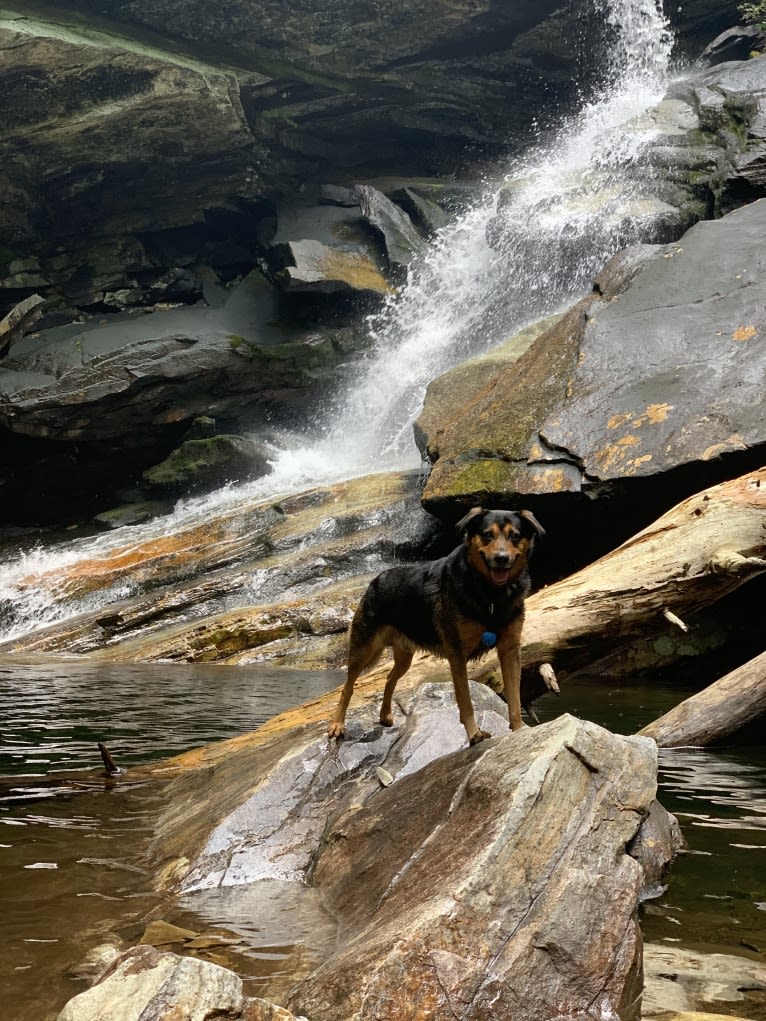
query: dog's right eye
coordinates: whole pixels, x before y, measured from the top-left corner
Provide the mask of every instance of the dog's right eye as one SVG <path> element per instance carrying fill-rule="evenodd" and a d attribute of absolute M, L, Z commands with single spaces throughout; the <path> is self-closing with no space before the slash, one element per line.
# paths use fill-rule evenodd
<path fill-rule="evenodd" d="M 485 530 L 482 534 L 482 539 L 486 542 L 491 542 L 495 537 L 495 533 L 491 530 Z"/>

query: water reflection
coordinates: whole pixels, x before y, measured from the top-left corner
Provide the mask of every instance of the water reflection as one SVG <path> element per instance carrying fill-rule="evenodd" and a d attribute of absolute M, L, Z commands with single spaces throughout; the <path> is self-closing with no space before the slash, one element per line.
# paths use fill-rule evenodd
<path fill-rule="evenodd" d="M 101 765 L 97 742 L 105 742 L 119 767 L 164 758 L 193 747 L 252 730 L 277 713 L 308 700 L 341 683 L 342 673 L 287 670 L 277 667 L 244 667 L 217 665 L 155 664 L 99 664 L 80 659 L 65 659 L 1 657 L 0 662 L 0 703 L 3 707 L 0 735 L 0 774 L 46 775 L 58 770 L 91 769 Z"/>

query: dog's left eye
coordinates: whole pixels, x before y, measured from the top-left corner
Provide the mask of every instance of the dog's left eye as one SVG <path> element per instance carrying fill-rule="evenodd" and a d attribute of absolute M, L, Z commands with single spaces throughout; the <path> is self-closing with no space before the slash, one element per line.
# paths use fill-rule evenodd
<path fill-rule="evenodd" d="M 508 541 L 514 544 L 518 543 L 521 538 L 521 534 L 517 532 L 513 532 L 507 536 Z"/>

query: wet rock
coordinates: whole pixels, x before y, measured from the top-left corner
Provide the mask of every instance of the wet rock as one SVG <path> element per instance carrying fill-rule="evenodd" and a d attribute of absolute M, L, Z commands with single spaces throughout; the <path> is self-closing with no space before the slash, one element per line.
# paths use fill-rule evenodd
<path fill-rule="evenodd" d="M 25 334 L 31 330 L 42 314 L 39 306 L 43 303 L 43 299 L 40 295 L 34 294 L 24 299 L 13 308 L 0 322 L 0 359 L 7 353 L 11 346 Z"/>
<path fill-rule="evenodd" d="M 228 483 L 257 478 L 270 471 L 269 448 L 262 442 L 243 436 L 220 434 L 212 437 L 187 440 L 160 463 L 143 472 L 143 481 L 151 491 L 166 495 L 196 494 L 212 490 Z"/>
<path fill-rule="evenodd" d="M 656 745 L 645 739 L 616 737 L 594 725 L 567 717 L 510 735 L 504 706 L 486 687 L 471 686 L 483 726 L 499 737 L 467 749 L 450 684 L 426 682 L 402 689 L 394 728 L 377 725 L 378 696 L 353 704 L 346 739 L 336 745 L 325 738 L 322 711 L 294 712 L 281 725 L 163 766 L 171 774 L 166 812 L 156 828 L 155 865 L 173 861 L 172 886 L 183 891 L 183 910 L 194 910 L 195 899 L 226 892 L 230 912 L 239 888 L 252 904 L 267 885 L 292 881 L 299 891 L 306 876 L 338 927 L 338 940 L 324 946 L 324 961 L 295 987 L 286 1004 L 295 1012 L 320 1020 L 386 1015 L 397 1018 L 452 1016 L 459 1009 L 466 1019 L 507 1012 L 511 1003 L 523 1003 L 526 1018 L 549 1019 L 567 1005 L 570 1016 L 616 1015 L 635 1019 L 641 983 L 641 942 L 635 914 L 640 900 L 655 877 L 625 847 L 656 843 L 656 862 L 667 865 L 675 850 L 660 826 L 641 832 L 645 818 L 656 812 Z"/>
<path fill-rule="evenodd" d="M 94 521 L 109 528 L 119 528 L 125 526 L 140 524 L 153 518 L 168 513 L 172 510 L 172 505 L 169 501 L 149 500 L 141 500 L 122 505 L 103 512 L 94 516 Z"/>
<path fill-rule="evenodd" d="M 15 650 L 97 652 L 132 662 L 161 659 L 251 662 L 260 659 L 323 658 L 312 651 L 327 635 L 337 637 L 336 659 L 355 604 L 370 577 L 394 558 L 421 556 L 440 535 L 435 521 L 420 508 L 420 479 L 418 471 L 365 477 L 307 491 L 276 504 L 256 497 L 214 515 L 194 516 L 179 528 L 171 524 L 158 535 L 113 542 L 111 551 L 66 570 L 60 566 L 43 577 L 31 575 L 19 583 L 18 600 L 9 596 L 0 607 L 7 623 L 14 619 L 15 607 L 25 605 L 27 585 L 46 589 L 51 606 L 64 597 L 71 609 L 76 600 L 82 612 L 69 620 L 38 629 L 13 642 Z M 114 586 L 138 593 L 115 602 Z"/>
<path fill-rule="evenodd" d="M 753 53 L 762 52 L 766 46 L 766 33 L 757 25 L 738 25 L 724 31 L 705 47 L 698 58 L 698 62 L 704 66 L 708 66 L 725 62 L 747 60 Z"/>
<path fill-rule="evenodd" d="M 284 332 L 269 321 L 276 299 L 274 289 L 259 273 L 252 273 L 230 291 L 219 309 L 199 306 L 139 315 L 107 316 L 24 337 L 3 361 L 4 372 L 0 384 L 0 425 L 13 432 L 37 438 L 80 443 L 111 439 L 152 447 L 164 432 L 176 436 L 179 425 L 206 413 L 252 421 L 257 408 L 285 409 L 322 384 L 349 355 L 349 344 L 336 340 L 334 332 L 295 331 L 296 341 L 285 340 Z"/>
<path fill-rule="evenodd" d="M 138 945 L 119 956 L 95 986 L 70 1000 L 58 1016 L 59 1021 L 132 1021 L 139 1017 L 145 1021 L 175 1021 L 180 1018 L 190 1021 L 202 1021 L 214 1017 L 227 1017 L 250 1021 L 296 1021 L 289 1011 L 261 999 L 246 997 L 243 992 L 242 980 L 231 971 L 212 963 L 156 950 L 151 946 Z"/>
<path fill-rule="evenodd" d="M 465 739 L 449 684 L 424 685 L 402 697 L 403 718 L 395 728 L 383 728 L 377 721 L 378 706 L 356 711 L 347 730 L 348 739 L 336 746 L 328 741 L 321 726 L 293 736 L 262 761 L 256 775 L 247 769 L 239 779 L 229 776 L 225 798 L 214 807 L 217 826 L 209 815 L 204 844 L 193 854 L 180 888 L 185 893 L 214 888 L 252 884 L 264 880 L 304 880 L 330 818 L 349 802 L 364 802 L 381 788 L 376 771 L 381 764 L 398 780 L 438 756 L 463 748 Z M 505 734 L 509 728 L 502 701 L 484 686 L 473 685 L 473 695 L 481 726 L 492 733 Z M 182 778 L 176 785 L 181 799 L 186 784 Z M 174 811 L 173 827 L 177 826 L 178 816 Z"/>
<path fill-rule="evenodd" d="M 184 944 L 196 938 L 199 934 L 192 930 L 173 925 L 162 920 L 158 920 L 150 923 L 146 928 L 139 943 L 150 946 L 159 947 L 174 944 Z"/>
<path fill-rule="evenodd" d="M 426 436 L 426 449 L 435 463 L 424 493 L 426 507 L 507 498 L 508 493 L 547 495 L 584 492 L 597 497 L 621 482 L 636 485 L 693 463 L 698 487 L 716 478 L 720 462 L 747 454 L 757 459 L 766 439 L 764 412 L 764 346 L 758 341 L 765 329 L 766 271 L 762 239 L 766 224 L 766 201 L 759 201 L 715 221 L 696 224 L 677 244 L 644 250 L 631 271 L 632 278 L 622 292 L 584 299 L 535 342 L 519 360 L 476 388 L 438 434 Z"/>
<path fill-rule="evenodd" d="M 449 217 L 443 208 L 427 194 L 423 194 L 415 187 L 406 187 L 396 190 L 390 195 L 391 199 L 406 212 L 425 238 L 430 237 L 449 222 Z"/>
<path fill-rule="evenodd" d="M 671 86 L 667 98 L 670 102 L 684 104 L 693 110 L 699 123 L 691 124 L 685 138 L 676 136 L 675 140 L 659 137 L 649 151 L 647 164 L 661 174 L 666 189 L 673 183 L 683 192 L 706 203 L 710 211 L 723 212 L 766 195 L 766 55 L 749 60 L 733 61 L 689 74 Z"/>
<path fill-rule="evenodd" d="M 367 185 L 358 185 L 354 190 L 359 202 L 362 213 L 367 222 L 379 233 L 384 246 L 389 266 L 402 279 L 403 273 L 416 255 L 423 254 L 425 250 L 425 242 L 414 226 L 407 213 L 375 188 Z"/>
<path fill-rule="evenodd" d="M 274 247 L 270 257 L 272 267 L 277 267 L 273 275 L 278 284 L 287 291 L 309 292 L 325 294 L 354 292 L 369 293 L 380 296 L 389 292 L 391 287 L 369 254 L 324 245 L 317 240 L 307 239 L 299 241 L 293 241 Z"/>

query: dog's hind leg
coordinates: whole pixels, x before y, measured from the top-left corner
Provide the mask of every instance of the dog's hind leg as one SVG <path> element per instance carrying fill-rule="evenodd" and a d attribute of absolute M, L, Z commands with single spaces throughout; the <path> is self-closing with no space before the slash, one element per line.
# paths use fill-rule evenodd
<path fill-rule="evenodd" d="M 462 656 L 449 657 L 449 662 L 461 721 L 466 730 L 470 745 L 474 745 L 491 736 L 488 732 L 481 730 L 476 721 L 469 688 L 466 663 Z"/>
<path fill-rule="evenodd" d="M 347 671 L 347 677 L 341 692 L 335 714 L 328 727 L 327 733 L 330 738 L 343 738 L 345 731 L 345 715 L 354 690 L 356 680 L 363 671 L 374 663 L 380 655 L 385 645 L 385 639 L 380 635 L 374 635 L 372 639 L 358 644 L 355 640 L 355 635 L 353 625 L 351 638 Z"/>
<path fill-rule="evenodd" d="M 415 653 L 401 646 L 393 645 L 394 664 L 387 678 L 380 713 L 380 721 L 383 726 L 389 727 L 393 725 L 392 699 L 398 680 L 408 671 Z"/>

